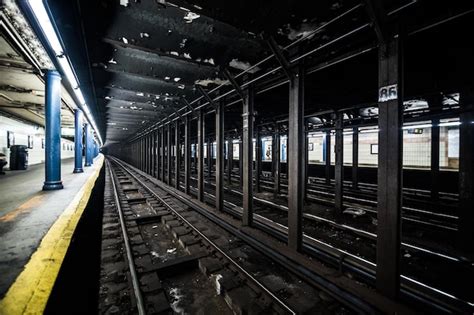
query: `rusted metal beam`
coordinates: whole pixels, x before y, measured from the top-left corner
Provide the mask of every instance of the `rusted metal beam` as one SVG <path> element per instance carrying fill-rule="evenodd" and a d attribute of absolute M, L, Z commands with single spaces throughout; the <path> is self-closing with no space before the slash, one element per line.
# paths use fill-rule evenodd
<path fill-rule="evenodd" d="M 331 177 L 331 134 L 330 130 L 327 130 L 325 136 L 325 171 L 326 183 L 330 185 Z"/>
<path fill-rule="evenodd" d="M 290 62 L 287 59 L 283 54 L 281 50 L 275 40 L 271 35 L 267 40 L 268 45 L 270 48 L 273 54 L 277 60 L 280 64 L 286 75 L 290 80 L 294 75 Z"/>
<path fill-rule="evenodd" d="M 336 124 L 335 147 L 335 206 L 337 214 L 342 214 L 343 206 L 343 181 L 344 177 L 343 162 L 343 112 L 336 112 Z"/>
<path fill-rule="evenodd" d="M 281 184 L 281 169 L 280 156 L 281 148 L 280 133 L 278 123 L 275 128 L 275 131 L 273 136 L 272 147 L 273 152 L 272 153 L 273 174 L 274 180 L 274 193 L 275 197 L 280 194 Z"/>
<path fill-rule="evenodd" d="M 377 214 L 378 224 L 377 228 L 376 275 L 376 288 L 383 294 L 393 299 L 398 297 L 400 286 L 400 251 L 401 229 L 402 187 L 402 154 L 403 96 L 403 76 L 402 71 L 403 67 L 402 60 L 403 52 L 402 41 L 399 37 L 379 46 L 379 132 L 378 157 L 378 191 Z"/>
<path fill-rule="evenodd" d="M 463 108 L 469 108 L 468 110 L 460 114 L 459 149 L 459 216 L 458 239 L 458 244 L 460 249 L 467 252 L 472 251 L 472 241 L 474 238 L 474 212 L 473 210 L 474 198 L 474 114 L 473 110 L 474 104 L 474 95 L 472 91 L 461 92 L 460 103 Z"/>
<path fill-rule="evenodd" d="M 180 179 L 180 166 L 181 162 L 180 137 L 180 126 L 179 121 L 178 119 L 175 123 L 175 165 L 174 167 L 175 171 L 175 175 L 174 184 L 175 188 L 179 190 L 180 186 L 179 187 Z"/>
<path fill-rule="evenodd" d="M 190 194 L 190 176 L 191 170 L 190 166 L 191 162 L 191 147 L 190 134 L 191 130 L 190 129 L 190 120 L 189 116 L 185 116 L 184 127 L 184 190 L 186 194 Z"/>
<path fill-rule="evenodd" d="M 255 92 L 252 86 L 251 86 L 244 91 L 243 113 L 242 116 L 243 117 L 242 144 L 243 152 L 241 153 L 243 165 L 242 177 L 243 193 L 243 201 L 242 226 L 248 226 L 252 225 L 253 217 L 253 188 L 252 190 L 253 182 L 253 142 L 254 104 Z"/>
<path fill-rule="evenodd" d="M 290 79 L 289 94 L 289 114 L 287 162 L 288 168 L 287 172 L 288 176 L 288 246 L 295 251 L 300 251 L 302 246 L 302 216 L 304 204 L 304 157 L 301 153 L 304 147 L 304 138 L 305 134 L 304 125 L 304 82 L 305 72 L 303 66 L 298 66 L 297 70 Z"/>
<path fill-rule="evenodd" d="M 255 159 L 255 190 L 258 194 L 260 191 L 260 185 L 262 169 L 262 153 L 261 138 L 261 134 L 259 128 L 256 127 L 256 131 L 255 132 L 256 136 L 255 153 L 256 154 Z"/>
<path fill-rule="evenodd" d="M 171 180 L 172 160 L 172 133 L 171 124 L 168 124 L 167 127 L 167 184 L 170 185 L 171 185 Z"/>
<path fill-rule="evenodd" d="M 244 99 L 245 96 L 243 91 L 239 84 L 237 83 L 235 79 L 232 75 L 227 68 L 223 67 L 222 69 L 221 67 L 221 71 L 224 75 L 229 81 L 235 90 L 242 99 Z"/>
<path fill-rule="evenodd" d="M 204 144 L 204 115 L 203 110 L 199 110 L 198 115 L 197 133 L 198 137 L 197 150 L 198 161 L 197 165 L 198 173 L 198 184 L 197 182 L 198 190 L 198 201 L 204 201 L 204 147 L 203 142 Z"/>
<path fill-rule="evenodd" d="M 223 211 L 224 207 L 224 144 L 224 112 L 225 104 L 222 99 L 217 106 L 216 109 L 215 120 L 216 118 L 216 180 L 215 185 L 216 189 L 215 194 L 216 198 L 215 201 L 216 211 Z"/>
<path fill-rule="evenodd" d="M 353 130 L 352 141 L 352 187 L 354 188 L 358 188 L 358 167 L 359 161 L 358 163 L 359 157 L 359 128 L 354 126 Z"/>

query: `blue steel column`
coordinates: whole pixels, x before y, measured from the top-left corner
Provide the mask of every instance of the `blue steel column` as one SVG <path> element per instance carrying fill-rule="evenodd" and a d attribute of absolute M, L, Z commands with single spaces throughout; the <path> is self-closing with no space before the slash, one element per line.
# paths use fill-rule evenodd
<path fill-rule="evenodd" d="M 87 124 L 85 126 L 85 166 L 87 167 L 91 166 L 91 141 L 90 126 L 91 125 Z"/>
<path fill-rule="evenodd" d="M 73 173 L 82 173 L 83 171 L 82 157 L 83 145 L 82 140 L 83 142 L 83 135 L 82 112 L 80 109 L 76 109 L 75 114 L 75 167 Z"/>
<path fill-rule="evenodd" d="M 45 133 L 45 181 L 43 186 L 43 190 L 53 190 L 62 189 L 63 187 L 61 179 L 61 121 L 60 117 L 61 103 L 61 98 L 60 94 L 61 88 L 61 78 L 59 72 L 50 70 L 46 73 L 45 114 L 45 120 L 46 124 Z"/>

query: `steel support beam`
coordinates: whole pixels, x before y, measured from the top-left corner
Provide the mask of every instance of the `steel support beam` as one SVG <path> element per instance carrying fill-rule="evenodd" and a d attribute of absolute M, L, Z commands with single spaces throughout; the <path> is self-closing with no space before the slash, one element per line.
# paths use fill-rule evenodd
<path fill-rule="evenodd" d="M 197 150 L 197 154 L 198 160 L 197 167 L 198 175 L 197 173 L 198 182 L 197 184 L 198 188 L 198 201 L 204 201 L 204 144 L 204 115 L 203 110 L 199 110 L 198 115 L 197 133 L 198 137 Z"/>
<path fill-rule="evenodd" d="M 241 189 L 243 186 L 243 143 L 242 139 L 241 139 L 238 144 L 239 146 L 239 182 Z"/>
<path fill-rule="evenodd" d="M 161 180 L 164 184 L 166 179 L 165 174 L 165 151 L 165 128 L 163 127 L 162 126 L 160 134 L 161 138 L 160 144 L 161 143 L 160 157 L 161 163 Z"/>
<path fill-rule="evenodd" d="M 358 187 L 358 164 L 359 152 L 359 132 L 358 127 L 354 127 L 353 129 L 352 140 L 352 187 L 357 189 Z"/>
<path fill-rule="evenodd" d="M 255 133 L 256 134 L 255 155 L 256 153 L 255 160 L 255 190 L 258 194 L 261 190 L 260 187 L 262 168 L 262 154 L 261 135 L 260 131 L 257 127 Z"/>
<path fill-rule="evenodd" d="M 189 116 L 185 116 L 184 127 L 184 178 L 185 176 L 184 183 L 184 190 L 186 194 L 190 194 L 190 175 L 191 153 L 190 132 L 190 121 Z"/>
<path fill-rule="evenodd" d="M 155 146 L 154 150 L 155 158 L 155 172 L 154 177 L 158 179 L 159 175 L 159 132 L 157 129 L 155 132 Z"/>
<path fill-rule="evenodd" d="M 280 160 L 281 144 L 281 140 L 279 130 L 279 126 L 277 125 L 275 129 L 275 132 L 273 136 L 272 147 L 273 152 L 272 155 L 273 172 L 274 182 L 274 193 L 275 197 L 280 194 L 281 184 L 281 165 Z"/>
<path fill-rule="evenodd" d="M 175 175 L 175 180 L 174 184 L 175 188 L 179 190 L 180 176 L 180 167 L 181 161 L 180 154 L 181 156 L 180 143 L 180 128 L 179 121 L 178 119 L 175 123 Z"/>
<path fill-rule="evenodd" d="M 403 54 L 402 44 L 399 37 L 379 46 L 379 137 L 378 160 L 378 193 L 377 216 L 378 224 L 377 228 L 376 275 L 376 289 L 393 300 L 398 296 L 400 284 L 400 251 L 401 229 L 402 187 L 402 161 L 403 139 L 402 135 L 403 113 L 403 62 L 402 58 Z"/>
<path fill-rule="evenodd" d="M 474 114 L 473 110 L 474 104 L 474 96 L 473 91 L 466 91 L 465 93 L 461 92 L 460 105 L 468 110 L 460 114 L 459 150 L 459 216 L 458 239 L 458 243 L 461 250 L 473 252 L 472 245 L 472 241 L 474 238 L 474 212 L 473 210 L 474 198 Z"/>
<path fill-rule="evenodd" d="M 73 173 L 82 173 L 83 171 L 83 155 L 82 150 L 83 152 L 83 114 L 81 110 L 76 108 L 75 113 L 75 136 L 74 140 L 75 150 L 75 167 L 73 171 Z"/>
<path fill-rule="evenodd" d="M 326 183 L 330 185 L 331 179 L 331 133 L 328 129 L 328 131 L 326 131 L 325 142 L 325 169 Z"/>
<path fill-rule="evenodd" d="M 229 186 L 233 185 L 232 184 L 232 179 L 233 161 L 233 140 L 234 139 L 230 138 L 228 140 L 228 147 L 227 158 L 228 162 L 227 169 L 227 181 Z"/>
<path fill-rule="evenodd" d="M 145 171 L 148 175 L 150 172 L 150 136 L 148 135 L 146 136 L 145 137 Z"/>
<path fill-rule="evenodd" d="M 240 153 L 242 157 L 243 167 L 242 169 L 243 201 L 242 226 L 248 226 L 252 225 L 253 215 L 253 188 L 252 190 L 253 182 L 253 134 L 254 112 L 254 105 L 255 93 L 254 88 L 251 86 L 244 91 L 243 112 L 242 117 L 243 117 L 242 144 L 243 152 Z"/>
<path fill-rule="evenodd" d="M 148 160 L 149 170 L 148 174 L 153 175 L 153 140 L 153 133 L 150 133 L 149 136 L 149 148 L 148 152 L 149 152 Z"/>
<path fill-rule="evenodd" d="M 343 112 L 336 112 L 335 149 L 335 209 L 338 214 L 342 214 L 343 208 L 343 180 L 344 176 L 343 163 Z"/>
<path fill-rule="evenodd" d="M 61 177 L 61 95 L 61 76 L 57 71 L 51 70 L 46 71 L 45 102 L 45 179 L 43 187 L 43 190 L 57 190 L 63 188 Z"/>
<path fill-rule="evenodd" d="M 207 147 L 207 177 L 209 181 L 211 180 L 212 170 L 212 142 L 211 138 L 208 138 Z"/>
<path fill-rule="evenodd" d="M 305 126 L 304 127 L 304 140 L 303 155 L 304 161 L 303 165 L 304 173 L 304 184 L 303 189 L 304 199 L 306 202 L 307 198 L 308 177 L 309 157 L 309 141 L 307 127 L 306 122 L 304 122 Z"/>
<path fill-rule="evenodd" d="M 223 101 L 219 101 L 219 103 L 216 108 L 216 112 L 215 116 L 216 122 L 216 175 L 215 189 L 216 187 L 215 196 L 215 206 L 217 211 L 223 211 L 224 207 L 224 144 L 224 112 L 225 104 Z"/>
<path fill-rule="evenodd" d="M 440 159 L 439 161 L 440 153 L 440 134 L 439 119 L 432 119 L 431 138 L 431 197 L 434 201 L 439 199 L 439 189 Z"/>
<path fill-rule="evenodd" d="M 170 185 L 171 185 L 171 180 L 172 160 L 172 135 L 171 124 L 168 124 L 167 127 L 167 184 Z"/>
<path fill-rule="evenodd" d="M 92 164 L 92 160 L 90 151 L 91 143 L 91 135 L 90 128 L 91 128 L 89 124 L 85 124 L 85 165 L 86 167 L 90 167 Z"/>
<path fill-rule="evenodd" d="M 305 72 L 304 67 L 299 66 L 290 78 L 289 91 L 289 119 L 288 146 L 287 154 L 288 176 L 288 246 L 295 251 L 300 251 L 302 244 L 302 217 L 304 202 L 304 157 L 301 153 L 304 147 L 304 138 L 305 134 L 304 125 L 304 82 Z"/>

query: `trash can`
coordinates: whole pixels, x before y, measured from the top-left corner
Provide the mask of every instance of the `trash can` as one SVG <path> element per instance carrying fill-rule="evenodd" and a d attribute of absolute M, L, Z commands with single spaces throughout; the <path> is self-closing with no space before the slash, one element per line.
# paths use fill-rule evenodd
<path fill-rule="evenodd" d="M 27 146 L 25 145 L 14 145 L 10 147 L 10 170 L 26 170 L 28 167 L 28 153 Z"/>

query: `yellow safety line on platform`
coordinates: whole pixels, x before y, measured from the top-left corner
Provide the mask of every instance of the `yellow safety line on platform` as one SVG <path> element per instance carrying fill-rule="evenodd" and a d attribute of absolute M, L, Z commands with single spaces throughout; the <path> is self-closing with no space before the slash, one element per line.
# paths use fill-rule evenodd
<path fill-rule="evenodd" d="M 39 247 L 33 254 L 23 270 L 9 289 L 3 300 L 0 301 L 0 314 L 5 315 L 28 314 L 40 314 L 44 312 L 49 297 L 77 225 L 82 215 L 90 197 L 96 180 L 103 165 L 104 158 L 101 154 L 97 161 L 99 165 L 94 171 L 85 184 L 75 196 L 73 200 L 52 226 L 42 240 Z"/>

